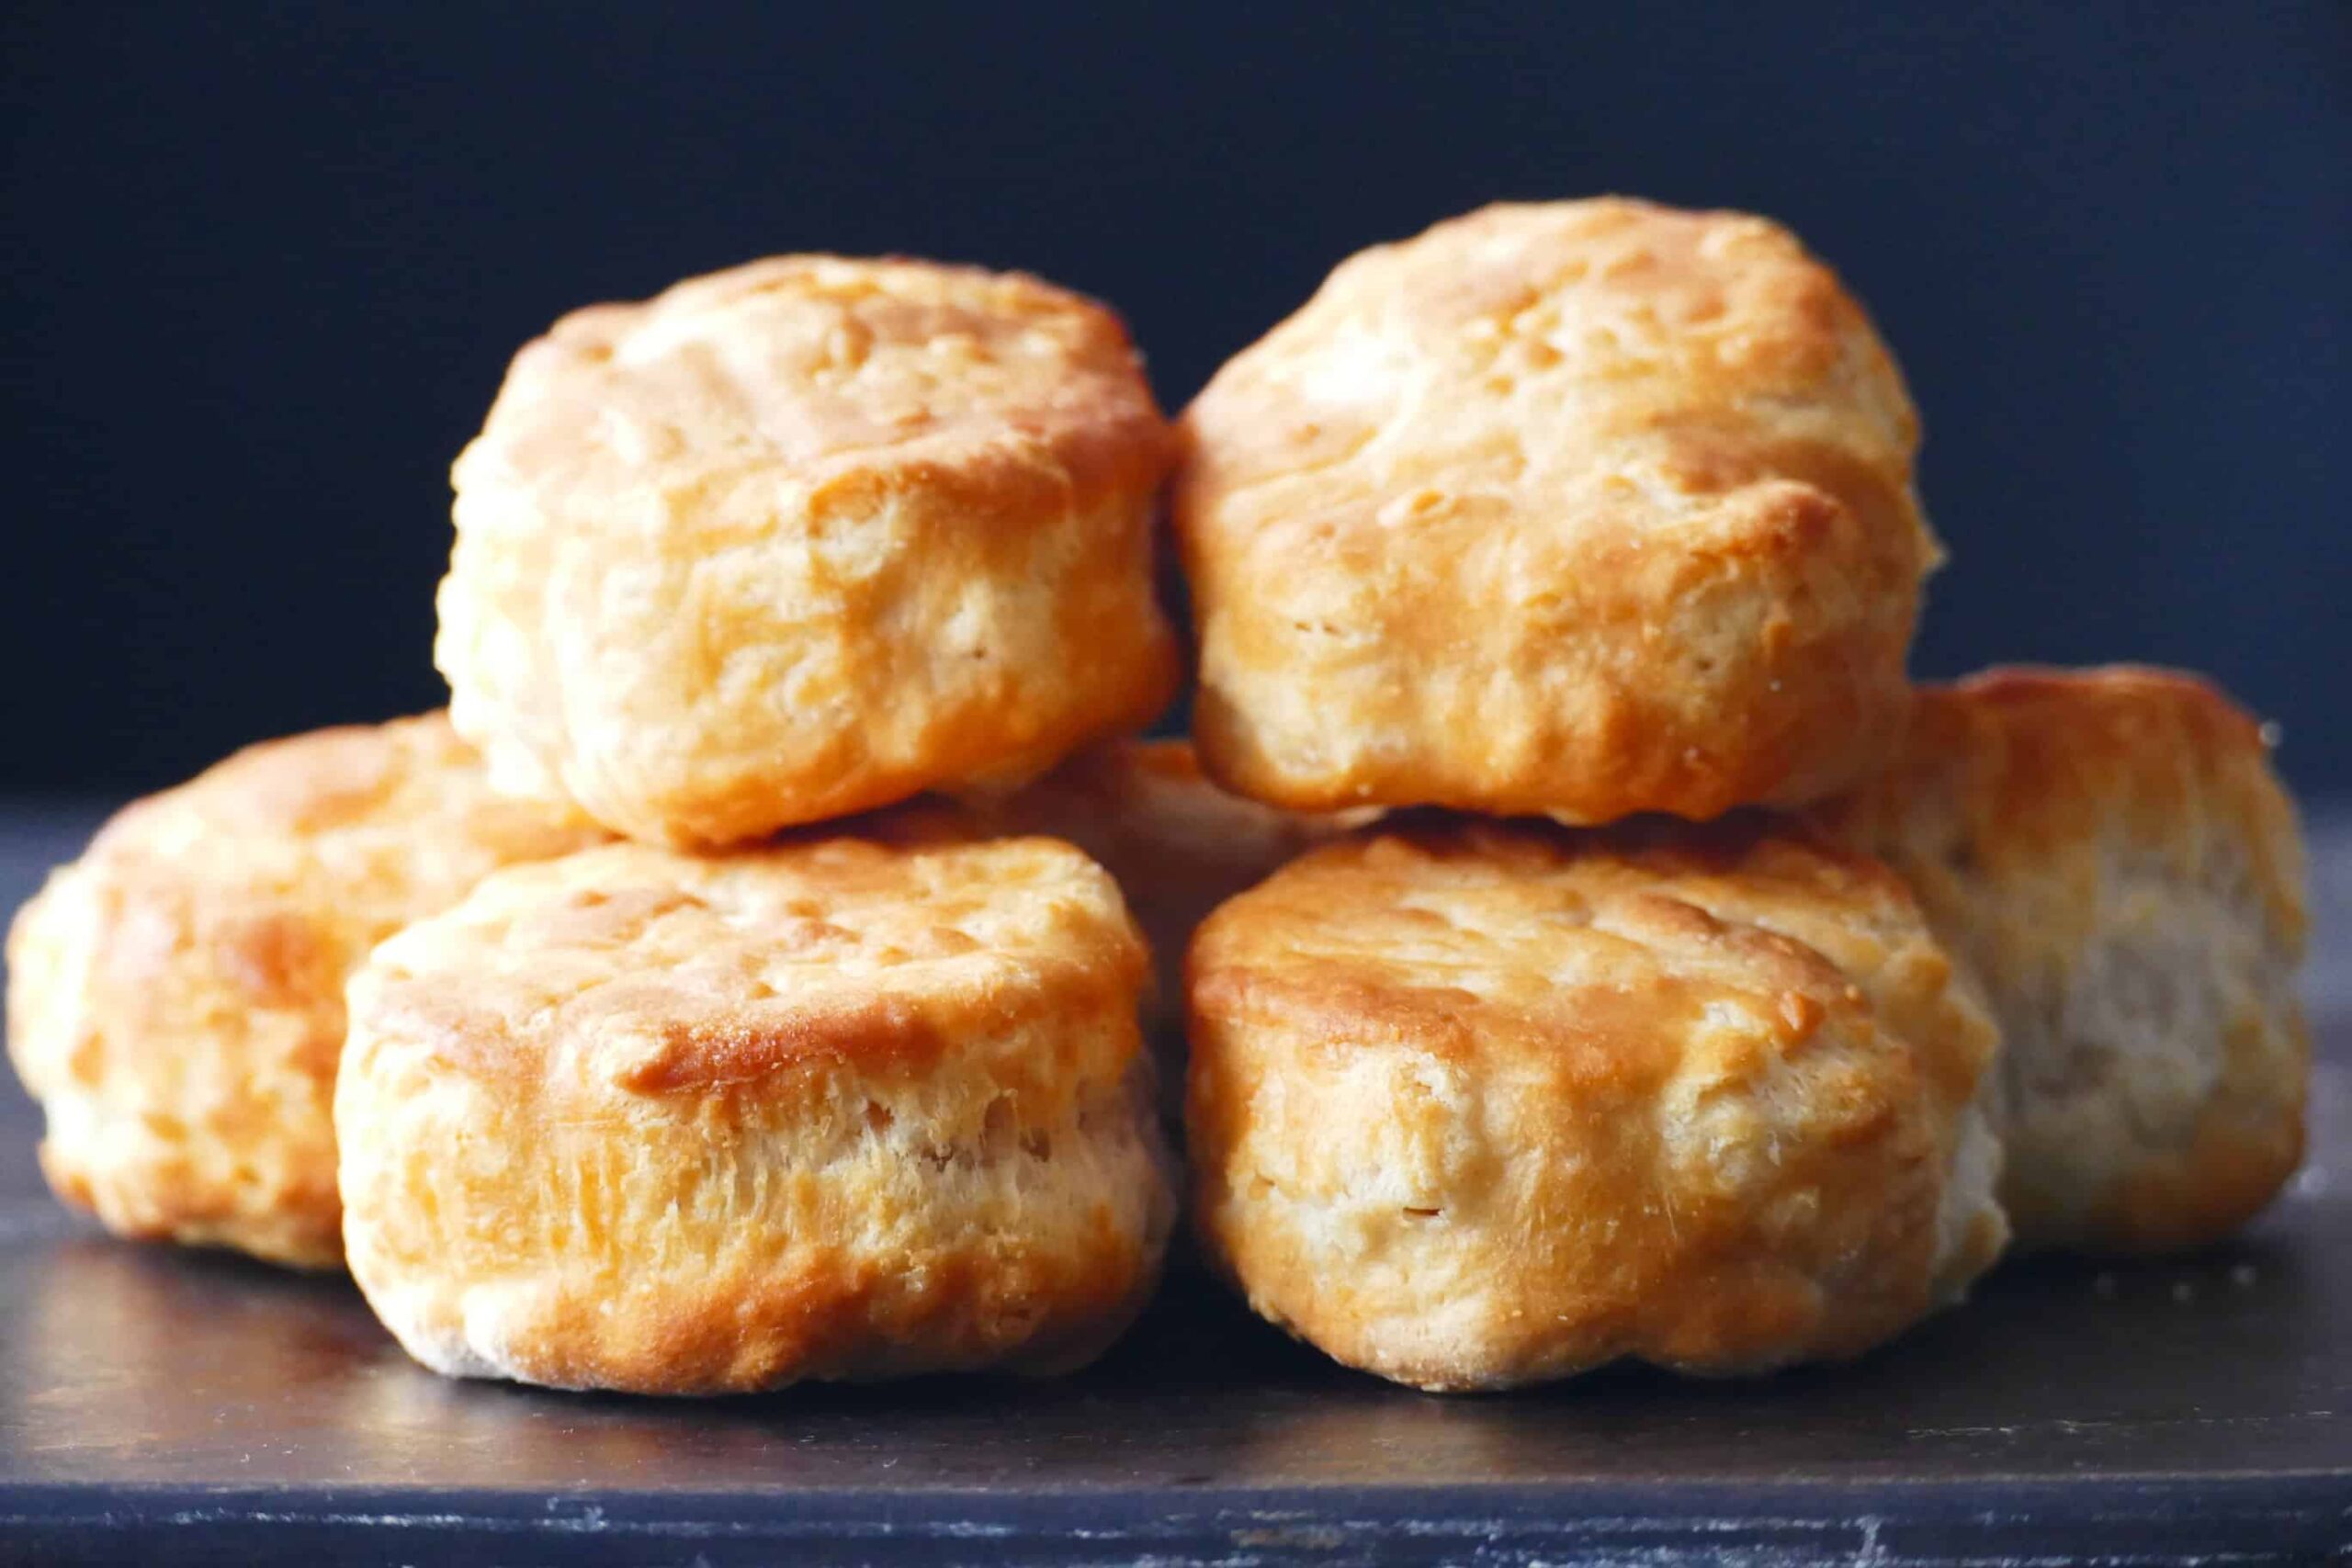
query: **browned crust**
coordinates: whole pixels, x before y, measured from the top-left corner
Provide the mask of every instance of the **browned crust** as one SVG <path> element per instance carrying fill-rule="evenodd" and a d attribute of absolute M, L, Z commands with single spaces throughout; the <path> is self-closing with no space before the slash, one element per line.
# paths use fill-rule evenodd
<path fill-rule="evenodd" d="M 1677 884 L 1738 877 L 1875 919 L 1909 897 L 1884 865 L 1750 814 L 1702 825 L 1626 823 L 1604 840 L 1526 821 L 1490 826 L 1425 815 L 1391 818 L 1378 828 L 1309 854 L 1211 919 L 1193 945 L 1191 987 L 1195 1011 L 1258 1017 L 1331 1041 L 1404 1043 L 1444 1056 L 1477 1061 L 1492 1049 L 1515 1049 L 1532 1027 L 1577 1078 L 1642 1077 L 1673 1066 L 1686 1030 L 1714 999 L 1768 996 L 1778 1014 L 1805 1019 L 1805 1033 L 1830 1013 L 1851 1018 L 1865 1002 L 1848 976 L 1818 951 L 1770 929 L 1727 921 L 1673 893 Z M 1445 874 L 1451 866 L 1519 882 L 1517 915 L 1532 922 L 1555 921 L 1590 934 L 1602 914 L 1629 956 L 1644 944 L 1710 953 L 1724 978 L 1645 990 L 1563 990 L 1536 972 L 1483 997 L 1452 985 L 1407 978 L 1385 938 L 1449 937 L 1451 922 L 1441 913 L 1391 907 L 1399 887 Z M 1361 923 L 1344 950 L 1290 961 L 1302 932 L 1338 920 Z M 1603 869 L 1598 886 L 1577 886 L 1579 863 Z"/>
<path fill-rule="evenodd" d="M 51 1113 L 42 1168 L 61 1198 L 95 1211 L 118 1234 L 236 1247 L 277 1261 L 327 1268 L 341 1258 L 330 1099 L 345 1037 L 344 982 L 375 943 L 413 918 L 440 911 L 493 868 L 600 842 L 602 832 L 491 795 L 478 760 L 438 713 L 375 726 L 341 727 L 247 747 L 185 784 L 129 805 L 17 915 L 9 938 L 9 1050 L 22 1078 Z"/>
<path fill-rule="evenodd" d="M 1597 823 L 1651 809 L 1702 819 L 1747 804 L 1796 804 L 1849 784 L 1880 757 L 1908 700 L 1903 671 L 1922 578 L 1939 557 L 1909 489 L 1917 424 L 1897 372 L 1858 304 L 1788 233 L 1758 219 L 1611 199 L 1487 209 L 1344 262 L 1310 303 L 1224 367 L 1186 413 L 1171 516 L 1192 582 L 1203 649 L 1195 729 L 1209 773 L 1228 788 L 1295 809 L 1419 803 Z"/>
<path fill-rule="evenodd" d="M 1939 1254 L 1953 1150 L 1995 1040 L 1900 883 L 1882 865 L 1752 815 L 1700 829 L 1650 822 L 1597 834 L 1423 818 L 1385 824 L 1296 860 L 1207 921 L 1192 951 L 1190 1129 L 1197 1219 L 1211 1254 L 1264 1314 L 1340 1359 L 1424 1388 L 1503 1387 L 1634 1356 L 1695 1371 L 1725 1372 L 1860 1352 L 1913 1321 L 1998 1250 L 1998 1215 L 1982 1213 Z M 1400 1217 L 1364 1190 L 1414 1187 Z"/>
<path fill-rule="evenodd" d="M 442 591 L 436 660 L 451 681 L 458 726 L 484 748 L 503 787 L 580 807 L 633 838 L 711 848 L 885 805 L 922 791 L 1036 773 L 1084 741 L 1146 725 L 1175 691 L 1182 663 L 1151 583 L 1151 504 L 1172 443 L 1122 322 L 1100 304 L 1026 276 L 918 262 L 786 255 L 682 283 L 648 302 L 578 311 L 519 354 L 481 435 L 456 464 L 458 541 Z"/>
<path fill-rule="evenodd" d="M 2225 1038 L 2188 1043 L 2217 1058 L 2219 1077 L 2193 1122 L 2174 1136 L 2112 1150 L 2095 1190 L 2080 1188 L 2089 1168 L 2079 1137 L 2052 1154 L 2065 1168 L 2041 1172 L 2030 1135 L 2015 1143 L 2007 1194 L 2023 1243 L 2098 1252 L 2153 1253 L 2192 1249 L 2236 1230 L 2268 1202 L 2302 1158 L 2308 1032 L 2290 992 L 2309 933 L 2302 848 L 2293 804 L 2272 769 L 2265 727 L 2210 681 L 2190 672 L 2128 664 L 2086 670 L 2006 666 L 1919 691 L 1904 748 L 1866 788 L 1817 813 L 1832 832 L 1886 855 L 1912 880 L 1945 938 L 1972 958 L 1999 1012 L 2015 1012 L 2016 1050 L 2091 1049 L 2120 1055 L 2110 1070 L 2128 1078 L 2134 1054 L 2155 1049 L 2153 1040 L 2041 1041 L 2052 986 L 2092 986 L 2086 962 L 2119 940 L 2104 886 L 2124 874 L 2170 888 L 2173 924 L 2251 918 L 2247 938 L 2276 969 L 2275 980 L 2239 967 L 2217 930 L 2198 955 L 2239 1009 L 2217 1023 Z M 2243 857 L 2245 882 L 2222 868 Z M 2214 897 L 2245 914 L 2218 914 Z"/>
<path fill-rule="evenodd" d="M 352 1269 L 379 1316 L 425 1364 L 456 1374 L 666 1394 L 747 1392 L 810 1378 L 865 1378 L 951 1370 L 1059 1371 L 1086 1360 L 1114 1338 L 1149 1294 L 1172 1210 L 1136 1017 L 1147 956 L 1107 874 L 1070 846 L 1046 839 L 883 840 L 809 834 L 716 858 L 623 844 L 486 882 L 460 907 L 384 944 L 351 986 L 352 1035 L 335 1106 Z"/>
<path fill-rule="evenodd" d="M 2225 824 L 2252 857 L 2261 909 L 2279 941 L 2299 959 L 2309 933 L 2301 836 L 2292 802 L 2272 770 L 2263 725 L 2213 683 L 2190 672 L 2136 664 L 2081 670 L 2020 666 L 1994 668 L 1949 684 L 1921 686 L 1903 750 L 1863 793 L 1826 808 L 1825 816 L 1844 836 L 1894 838 L 1917 802 L 1941 802 L 1962 818 L 1971 852 L 1996 872 L 2022 872 L 2119 831 L 2164 852 L 2184 872 L 2200 846 L 2192 825 L 2203 820 Z"/>
<path fill-rule="evenodd" d="M 583 1072 L 635 1094 L 690 1096 L 825 1064 L 854 1064 L 867 1074 L 912 1078 L 968 1044 L 1062 1016 L 1130 1013 L 1142 987 L 1148 954 L 1107 874 L 1066 843 L 1034 838 L 911 848 L 812 832 L 724 856 L 698 856 L 628 843 L 493 878 L 447 917 L 413 928 L 377 954 L 362 985 L 374 1031 L 424 1043 L 450 1068 L 487 1080 L 562 1078 Z"/>

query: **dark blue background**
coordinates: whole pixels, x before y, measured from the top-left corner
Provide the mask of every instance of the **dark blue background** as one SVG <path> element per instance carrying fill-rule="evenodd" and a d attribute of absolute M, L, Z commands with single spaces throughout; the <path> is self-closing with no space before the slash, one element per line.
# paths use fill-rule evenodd
<path fill-rule="evenodd" d="M 2345 353 L 2352 273 L 2352 11 L 2340 5 L 1781 6 L 76 6 L 19 3 L 3 15 L 6 307 L 0 335 L 0 683 L 9 709 L 0 789 L 125 789 L 167 783 L 251 736 L 433 704 L 431 589 L 447 551 L 446 465 L 479 421 L 511 349 L 565 309 L 771 251 L 900 251 L 1027 267 L 1115 300 L 1129 315 L 1170 406 L 1304 296 L 1340 254 L 1494 197 L 1621 191 L 1772 212 L 1802 231 L 1867 297 L 1906 366 L 1929 429 L 1923 487 L 1956 561 L 1936 582 L 1917 665 L 1944 674 L 1999 658 L 2165 660 L 2209 669 L 2286 727 L 2288 769 L 2305 789 L 2352 789 L 2344 686 L 2352 658 Z"/>

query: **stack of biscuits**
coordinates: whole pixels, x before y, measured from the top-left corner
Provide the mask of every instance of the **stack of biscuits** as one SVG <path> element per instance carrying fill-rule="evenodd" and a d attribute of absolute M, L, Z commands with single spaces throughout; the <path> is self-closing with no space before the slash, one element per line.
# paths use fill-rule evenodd
<path fill-rule="evenodd" d="M 523 350 L 455 475 L 456 544 L 437 606 L 447 713 L 266 743 L 123 812 L 17 916 L 8 942 L 10 1055 L 46 1114 L 50 1183 L 116 1231 L 349 1271 L 399 1342 L 435 1371 L 570 1387 L 701 1394 L 941 1371 L 1065 1371 L 1098 1355 L 1151 1296 L 1186 1186 L 1199 1251 L 1266 1318 L 1345 1363 L 1429 1390 L 1505 1388 L 1631 1359 L 1707 1375 L 1860 1354 L 1953 1300 L 2009 1248 L 2153 1253 L 2205 1245 L 2256 1213 L 2300 1160 L 2308 1044 L 2293 996 L 2305 922 L 2298 829 L 2260 728 L 2201 680 L 2147 669 L 2012 670 L 1915 689 L 1905 663 L 1938 545 L 1914 493 L 1918 423 L 1893 358 L 1836 276 L 1773 223 L 1614 198 L 1495 207 L 1348 259 L 1298 312 L 1230 361 L 1172 426 L 1109 310 L 1032 277 L 911 261 L 780 256 L 568 317 Z M 1160 595 L 1171 566 L 1190 588 L 1194 742 L 1136 739 L 1179 695 L 1188 660 Z"/>

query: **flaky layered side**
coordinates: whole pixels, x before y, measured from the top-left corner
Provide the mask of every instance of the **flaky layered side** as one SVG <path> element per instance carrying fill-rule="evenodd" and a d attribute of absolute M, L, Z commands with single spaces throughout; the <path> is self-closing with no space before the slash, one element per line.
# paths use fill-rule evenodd
<path fill-rule="evenodd" d="M 1999 1253 L 2007 1230 L 1992 1194 L 1999 1155 L 1975 1099 L 1996 1043 L 1992 1027 L 1894 876 L 1876 863 L 1746 820 L 1706 829 L 1631 829 L 1597 836 L 1440 821 L 1382 829 L 1304 856 L 1211 917 L 1192 948 L 1190 1134 L 1196 1220 L 1208 1247 L 1262 1314 L 1345 1362 L 1425 1389 L 1497 1388 L 1555 1378 L 1630 1357 L 1702 1374 L 1747 1371 L 1866 1350 L 1952 1298 Z"/>
<path fill-rule="evenodd" d="M 1746 804 L 1801 803 L 1850 784 L 1879 760 L 1907 700 L 1903 670 L 1924 576 L 1939 557 L 1911 491 L 1918 424 L 1896 368 L 1859 305 L 1788 232 L 1760 219 L 1610 199 L 1493 207 L 1346 260 L 1306 307 L 1225 366 L 1186 412 L 1172 515 L 1197 610 L 1201 687 L 1194 722 L 1205 765 L 1229 788 L 1295 808 L 1423 804 L 1592 823 L 1652 810 L 1704 819 Z"/>
<path fill-rule="evenodd" d="M 775 1388 L 806 1378 L 865 1378 L 951 1370 L 1062 1371 L 1092 1358 L 1128 1323 L 1154 1282 L 1173 1211 L 1136 1019 L 1146 959 L 1109 877 L 1070 847 L 1037 839 L 916 848 L 828 839 L 708 859 L 624 845 L 490 880 L 458 908 L 386 944 L 352 986 L 352 1043 L 336 1103 L 351 1268 L 378 1314 L 413 1356 L 444 1373 L 646 1393 L 707 1393 Z"/>
<path fill-rule="evenodd" d="M 332 1268 L 342 1256 L 330 1099 L 345 1034 L 344 982 L 376 942 L 413 919 L 446 909 L 492 870 L 599 842 L 603 833 L 492 795 L 479 761 L 439 716 L 328 730 L 250 747 L 181 786 L 127 807 L 17 915 L 8 941 L 8 1043 L 17 1072 L 47 1116 L 42 1167 L 54 1190 L 123 1235 L 232 1247 L 277 1262 Z"/>
<path fill-rule="evenodd" d="M 2257 724 L 2205 681 L 2167 671 L 2119 667 L 2091 671 L 2002 670 L 1921 691 L 1901 752 L 1880 778 L 1818 815 L 1834 832 L 1886 858 L 1912 885 L 1939 932 L 1979 976 L 2006 1036 L 1998 1110 L 2009 1155 L 2003 1191 L 2023 1246 L 2158 1253 L 2216 1240 L 2262 1209 L 2299 1163 L 2302 1150 L 2310 1042 L 2294 987 L 2307 932 L 2301 833 Z"/>
<path fill-rule="evenodd" d="M 518 355 L 484 429 L 455 467 L 457 543 L 441 592 L 436 661 L 451 682 L 456 725 L 483 748 L 503 789 L 571 803 L 631 838 L 717 846 L 871 807 L 927 789 L 1034 774 L 1092 737 L 1142 727 L 1172 694 L 1179 661 L 1152 586 L 1151 513 L 1170 440 L 1121 323 L 1103 307 L 1031 278 L 923 263 L 799 256 L 771 259 L 679 285 L 649 303 L 577 311 Z"/>

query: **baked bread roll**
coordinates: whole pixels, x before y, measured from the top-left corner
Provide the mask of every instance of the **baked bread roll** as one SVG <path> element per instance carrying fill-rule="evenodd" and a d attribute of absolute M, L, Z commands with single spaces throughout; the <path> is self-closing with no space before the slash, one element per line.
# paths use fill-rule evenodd
<path fill-rule="evenodd" d="M 1612 198 L 1490 208 L 1344 261 L 1308 304 L 1222 368 L 1187 412 L 1171 514 L 1193 591 L 1201 650 L 1194 729 L 1209 773 L 1235 791 L 1297 809 L 1425 804 L 1594 824 L 1650 810 L 1707 819 L 1740 805 L 1807 802 L 1853 783 L 1879 760 L 1908 698 L 1903 672 L 1923 577 L 1939 558 L 1911 490 L 1918 424 L 1896 368 L 1860 308 L 1791 234 L 1764 220 Z"/>
<path fill-rule="evenodd" d="M 2007 1232 L 1993 1192 L 2000 1156 L 1975 1097 L 1996 1043 L 1992 1026 L 1894 875 L 1877 863 L 1742 818 L 1702 829 L 1645 824 L 1581 837 L 1520 826 L 1441 822 L 1382 828 L 1306 854 L 1212 915 L 1192 946 L 1189 1127 L 1196 1221 L 1207 1250 L 1261 1314 L 1347 1364 L 1427 1390 L 1495 1389 L 1556 1378 L 1630 1357 L 1694 1374 L 1744 1373 L 1867 1350 L 1954 1297 L 1998 1255 Z"/>
<path fill-rule="evenodd" d="M 2219 1238 L 2260 1211 L 2301 1161 L 2310 1046 L 2294 985 L 2307 931 L 2302 851 L 2292 804 L 2273 773 L 2260 727 L 2206 682 L 2165 671 L 2121 667 L 2089 671 L 2001 670 L 1921 691 L 1901 754 L 1879 780 L 1819 815 L 1833 830 L 1888 860 L 1909 881 L 1939 934 L 1980 978 L 2006 1040 L 1996 1108 L 2008 1155 L 2002 1192 L 2022 1247 L 2142 1254 L 2189 1248 Z"/>
<path fill-rule="evenodd" d="M 436 661 L 451 683 L 456 727 L 482 747 L 501 789 L 570 803 L 631 838 L 717 846 L 882 805 L 927 789 L 1033 776 L 1090 738 L 1142 728 L 1169 698 L 1179 674 L 1173 638 L 1153 594 L 1151 513 L 1170 441 L 1123 326 L 1104 307 L 1031 278 L 917 262 L 792 255 L 681 283 L 648 304 L 599 306 L 570 315 L 517 355 L 481 434 L 455 465 L 457 544 L 441 592 Z"/>
<path fill-rule="evenodd" d="M 335 1103 L 350 1268 L 374 1310 L 413 1357 L 441 1373 L 651 1393 L 707 1394 L 948 1370 L 1067 1371 L 1096 1356 L 1133 1318 L 1154 1283 L 1174 1209 L 1136 1019 L 1147 956 L 1108 875 L 1069 846 L 1038 839 L 916 848 L 831 838 L 701 859 L 644 845 L 616 845 L 489 879 L 458 908 L 385 943 L 351 984 L 351 1037 Z"/>
<path fill-rule="evenodd" d="M 17 915 L 8 940 L 7 1045 L 19 1076 L 47 1114 L 40 1160 L 51 1188 L 122 1235 L 234 1247 L 275 1262 L 325 1269 L 342 1257 L 330 1098 L 345 1033 L 345 979 L 376 942 L 413 919 L 445 909 L 496 867 L 567 852 L 605 836 L 492 795 L 479 761 L 438 716 L 322 731 L 248 748 L 183 785 L 127 807 Z"/>

